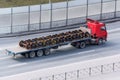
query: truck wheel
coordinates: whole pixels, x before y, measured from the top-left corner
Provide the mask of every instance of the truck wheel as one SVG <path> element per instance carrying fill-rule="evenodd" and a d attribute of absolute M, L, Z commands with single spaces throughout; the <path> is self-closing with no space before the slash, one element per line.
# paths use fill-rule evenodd
<path fill-rule="evenodd" d="M 56 47 L 52 47 L 52 49 L 58 49 L 58 46 L 54 46 Z"/>
<path fill-rule="evenodd" d="M 80 48 L 80 42 L 77 42 L 75 45 L 76 48 Z"/>
<path fill-rule="evenodd" d="M 24 55 L 27 59 L 29 57 L 28 54 L 29 53 L 25 53 Z"/>
<path fill-rule="evenodd" d="M 50 49 L 45 49 L 44 52 L 45 57 L 46 56 L 50 55 Z"/>
<path fill-rule="evenodd" d="M 23 54 L 20 55 L 25 57 L 25 53 Z"/>
<path fill-rule="evenodd" d="M 29 53 L 29 58 L 34 58 L 35 56 L 35 52 L 33 51 Z"/>
<path fill-rule="evenodd" d="M 86 43 L 84 42 L 80 42 L 80 48 L 82 49 L 86 47 Z"/>
<path fill-rule="evenodd" d="M 99 39 L 97 45 L 103 44 L 103 39 Z"/>
<path fill-rule="evenodd" d="M 73 45 L 71 46 L 75 47 L 76 43 L 74 42 L 70 44 Z"/>
<path fill-rule="evenodd" d="M 39 57 L 43 56 L 43 51 L 42 50 L 38 50 L 36 53 L 36 56 Z"/>

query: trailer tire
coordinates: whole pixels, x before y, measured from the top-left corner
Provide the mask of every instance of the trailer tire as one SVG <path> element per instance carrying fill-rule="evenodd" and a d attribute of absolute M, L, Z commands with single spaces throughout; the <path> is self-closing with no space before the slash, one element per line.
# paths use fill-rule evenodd
<path fill-rule="evenodd" d="M 75 46 L 76 48 L 80 48 L 80 42 L 76 42 Z"/>
<path fill-rule="evenodd" d="M 58 46 L 54 46 L 56 47 L 52 47 L 52 49 L 58 49 Z"/>
<path fill-rule="evenodd" d="M 76 43 L 74 42 L 70 44 L 73 45 L 71 46 L 75 47 Z"/>
<path fill-rule="evenodd" d="M 40 50 L 36 51 L 36 57 L 40 57 L 43 56 L 43 50 Z"/>
<path fill-rule="evenodd" d="M 33 51 L 28 54 L 29 58 L 34 58 L 35 56 L 35 52 Z"/>
<path fill-rule="evenodd" d="M 50 49 L 44 49 L 44 55 L 47 56 L 51 54 Z"/>
<path fill-rule="evenodd" d="M 25 57 L 25 53 L 22 54 L 20 55 Z"/>
<path fill-rule="evenodd" d="M 86 47 L 86 42 L 84 41 L 82 42 L 80 42 L 80 48 L 82 49 Z"/>
<path fill-rule="evenodd" d="M 27 58 L 29 58 L 28 53 L 26 53 L 23 55 Z"/>

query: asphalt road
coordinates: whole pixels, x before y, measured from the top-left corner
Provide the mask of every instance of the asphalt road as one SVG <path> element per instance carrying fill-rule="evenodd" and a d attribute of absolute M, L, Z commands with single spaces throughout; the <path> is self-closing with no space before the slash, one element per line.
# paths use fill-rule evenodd
<path fill-rule="evenodd" d="M 57 33 L 59 32 L 55 32 L 43 33 L 37 34 L 26 36 L 17 37 L 9 38 L 1 38 L 0 41 L 0 59 L 0 77 L 5 76 L 17 74 L 27 72 L 44 68 L 53 67 L 61 65 L 65 65 L 66 64 L 78 62 L 82 61 L 89 60 L 97 58 L 109 56 L 119 54 L 120 48 L 120 40 L 119 42 L 120 36 L 120 30 L 119 26 L 120 22 L 117 22 L 113 23 L 107 24 L 108 30 L 109 31 L 108 42 L 105 43 L 105 44 L 97 46 L 98 45 L 92 45 L 88 46 L 84 49 L 77 49 L 69 45 L 58 48 L 60 49 L 54 50 L 51 52 L 54 53 L 49 56 L 44 56 L 40 58 L 27 59 L 21 56 L 18 56 L 17 59 L 13 59 L 11 56 L 7 56 L 4 52 L 3 50 L 7 48 L 13 47 L 18 45 L 18 41 L 22 39 L 33 38 L 37 36 L 42 36 L 44 35 Z"/>

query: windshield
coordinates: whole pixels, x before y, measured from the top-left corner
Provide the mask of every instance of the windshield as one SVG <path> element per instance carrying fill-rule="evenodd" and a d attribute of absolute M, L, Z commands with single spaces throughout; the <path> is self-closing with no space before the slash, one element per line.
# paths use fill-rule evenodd
<path fill-rule="evenodd" d="M 106 30 L 106 26 L 104 26 L 100 28 L 102 29 L 100 30 Z"/>

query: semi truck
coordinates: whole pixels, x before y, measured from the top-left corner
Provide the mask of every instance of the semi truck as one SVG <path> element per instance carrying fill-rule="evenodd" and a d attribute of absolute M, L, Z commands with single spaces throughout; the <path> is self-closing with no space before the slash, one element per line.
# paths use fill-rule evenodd
<path fill-rule="evenodd" d="M 107 32 L 105 23 L 100 22 L 96 20 L 93 20 L 88 18 L 86 21 L 87 21 L 85 27 L 81 27 L 78 29 L 64 32 L 52 35 L 45 36 L 32 39 L 22 40 L 20 41 L 18 45 L 19 45 L 18 47 L 14 47 L 12 48 L 6 49 L 6 53 L 9 55 L 13 55 L 15 57 L 19 54 L 27 58 L 32 58 L 36 57 L 47 56 L 51 54 L 51 49 L 57 49 L 61 46 L 68 45 L 68 44 L 72 45 L 72 46 L 77 48 L 81 48 L 81 49 L 86 47 L 86 45 L 94 44 L 99 45 L 105 43 L 107 40 Z"/>

